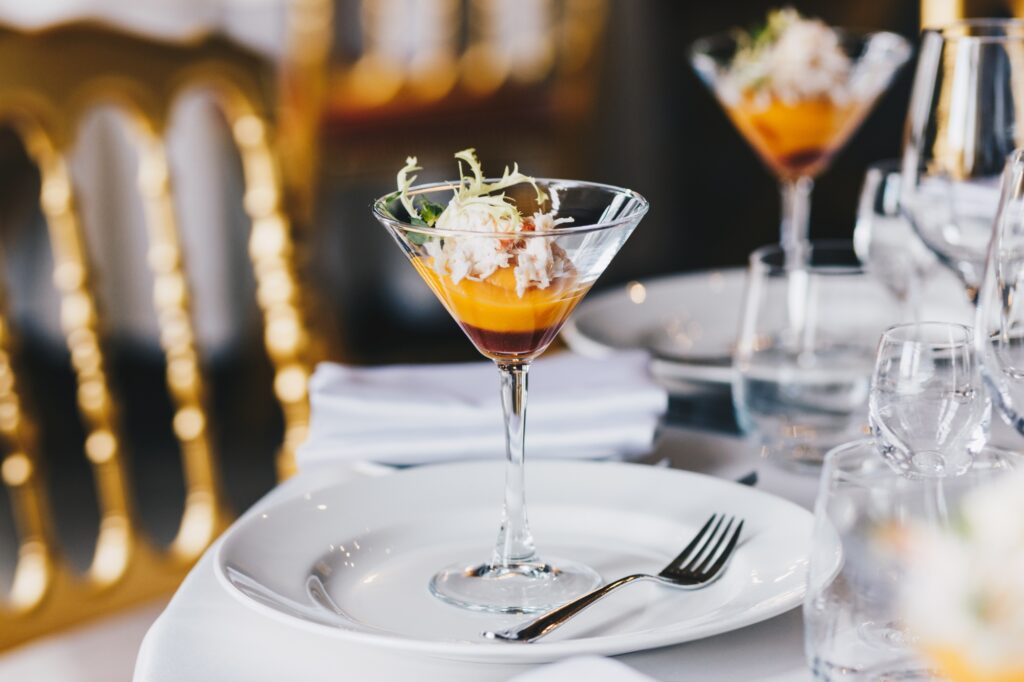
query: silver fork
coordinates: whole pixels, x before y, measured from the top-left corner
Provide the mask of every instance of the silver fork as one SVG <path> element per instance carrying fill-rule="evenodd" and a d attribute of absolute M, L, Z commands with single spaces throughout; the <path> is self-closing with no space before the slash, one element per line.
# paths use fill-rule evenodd
<path fill-rule="evenodd" d="M 696 590 L 709 585 L 720 577 L 738 542 L 744 522 L 729 516 L 727 524 L 725 515 L 713 514 L 683 550 L 656 575 L 637 573 L 622 577 L 516 627 L 501 631 L 486 631 L 481 634 L 488 639 L 529 643 L 547 635 L 590 606 L 620 587 L 641 580 L 651 580 L 683 590 Z"/>

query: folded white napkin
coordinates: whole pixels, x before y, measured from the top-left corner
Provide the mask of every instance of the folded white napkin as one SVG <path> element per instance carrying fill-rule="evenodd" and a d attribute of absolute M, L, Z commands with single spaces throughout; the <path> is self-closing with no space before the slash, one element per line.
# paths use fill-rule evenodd
<path fill-rule="evenodd" d="M 569 680 L 585 680 L 589 682 L 655 682 L 653 678 L 644 675 L 616 660 L 592 656 L 587 656 L 568 659 L 552 664 L 540 667 L 512 678 L 509 682 L 565 682 Z"/>
<path fill-rule="evenodd" d="M 417 464 L 448 460 L 504 457 L 504 441 L 497 371 L 492 363 L 480 363 L 357 368 L 328 363 L 319 364 L 310 382 L 311 418 L 310 435 L 297 454 L 299 468 L 320 462 L 358 459 L 394 464 Z M 530 370 L 526 444 L 528 457 L 589 458 L 627 458 L 646 453 L 652 448 L 659 419 L 667 407 L 667 393 L 650 378 L 646 353 L 626 352 L 595 360 L 568 353 L 537 361 Z"/>

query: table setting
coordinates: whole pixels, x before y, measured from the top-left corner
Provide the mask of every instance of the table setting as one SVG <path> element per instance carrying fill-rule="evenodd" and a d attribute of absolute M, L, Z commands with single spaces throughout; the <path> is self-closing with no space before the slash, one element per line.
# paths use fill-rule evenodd
<path fill-rule="evenodd" d="M 396 164 L 396 189 L 376 199 L 365 219 L 379 224 L 484 359 L 470 363 L 365 367 L 322 362 L 310 380 L 310 433 L 296 454 L 299 472 L 254 505 L 206 552 L 147 635 L 134 672 L 136 682 L 185 679 L 546 680 L 1023 680 L 1024 560 L 1024 356 L 1018 359 L 1024 310 L 1014 294 L 1024 275 L 1024 151 L 1016 128 L 1024 22 L 980 19 L 924 31 L 917 46 L 892 32 L 857 33 L 784 9 L 771 12 L 757 32 L 735 30 L 696 41 L 688 52 L 692 67 L 782 188 L 780 241 L 753 250 L 744 266 L 670 275 L 589 292 L 652 208 L 639 188 L 528 176 L 525 162 L 488 175 L 474 148 L 455 152 L 445 181 L 417 184 L 418 158 Z M 917 61 L 902 159 L 879 160 L 866 171 L 850 240 L 815 240 L 810 215 L 811 189 L 915 52 Z"/>

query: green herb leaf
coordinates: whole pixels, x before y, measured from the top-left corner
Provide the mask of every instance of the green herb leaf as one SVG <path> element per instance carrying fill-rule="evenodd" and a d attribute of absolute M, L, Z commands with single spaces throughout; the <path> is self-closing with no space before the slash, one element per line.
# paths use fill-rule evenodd
<path fill-rule="evenodd" d="M 418 246 L 423 244 L 432 238 L 430 235 L 412 231 L 408 231 L 406 236 L 410 242 Z M 415 225 L 413 226 L 428 228 L 432 226 L 419 217 L 412 217 L 410 220 L 410 224 Z"/>
<path fill-rule="evenodd" d="M 748 32 L 750 44 L 756 49 L 761 48 L 774 41 L 774 36 L 771 23 L 767 21 L 761 24 L 752 26 Z"/>
<path fill-rule="evenodd" d="M 419 214 L 426 225 L 432 227 L 445 209 L 442 205 L 424 199 L 419 206 Z"/>

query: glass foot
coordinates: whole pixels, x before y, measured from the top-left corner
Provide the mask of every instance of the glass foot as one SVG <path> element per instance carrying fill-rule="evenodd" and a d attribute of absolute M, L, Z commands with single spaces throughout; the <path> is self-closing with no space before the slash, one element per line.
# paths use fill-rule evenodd
<path fill-rule="evenodd" d="M 557 560 L 555 564 L 536 562 L 514 563 L 504 567 L 488 564 L 451 566 L 437 573 L 430 581 L 429 588 L 431 593 L 442 600 L 462 608 L 479 611 L 507 613 L 532 613 L 545 611 L 564 603 L 593 589 L 601 583 L 601 576 L 588 566 L 570 561 Z"/>

